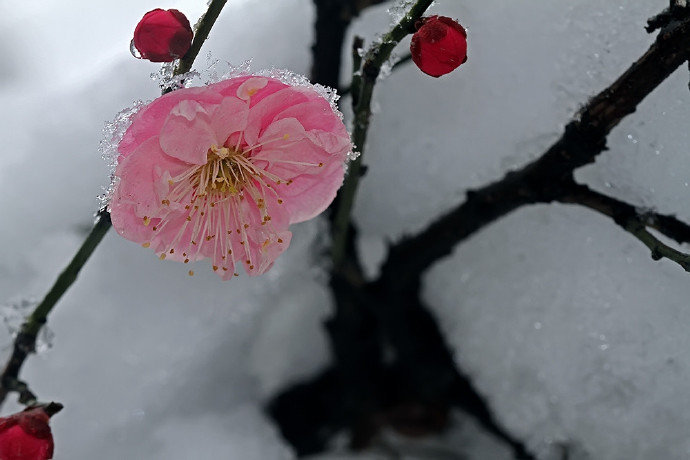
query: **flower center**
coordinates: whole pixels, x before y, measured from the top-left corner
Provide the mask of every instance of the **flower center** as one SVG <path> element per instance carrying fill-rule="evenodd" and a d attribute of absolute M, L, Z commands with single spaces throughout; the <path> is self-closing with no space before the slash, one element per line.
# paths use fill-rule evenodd
<path fill-rule="evenodd" d="M 196 170 L 190 179 L 191 184 L 196 190 L 198 196 L 203 196 L 211 194 L 214 192 L 229 193 L 233 195 L 237 195 L 248 181 L 250 177 L 256 174 L 253 166 L 242 153 L 230 148 L 224 147 L 211 146 L 207 155 L 208 160 L 206 164 Z"/>

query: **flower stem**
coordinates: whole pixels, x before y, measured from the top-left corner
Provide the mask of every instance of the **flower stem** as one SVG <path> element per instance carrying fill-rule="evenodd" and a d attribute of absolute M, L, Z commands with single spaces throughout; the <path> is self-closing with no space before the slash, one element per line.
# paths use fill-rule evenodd
<path fill-rule="evenodd" d="M 197 24 L 193 40 L 189 50 L 180 60 L 174 72 L 174 75 L 179 75 L 190 71 L 193 64 L 203 44 L 207 38 L 213 25 L 218 17 L 227 0 L 212 0 L 210 3 L 206 12 L 201 18 Z"/>
<path fill-rule="evenodd" d="M 67 290 L 75 281 L 80 271 L 112 225 L 108 210 L 103 209 L 98 212 L 96 221 L 91 231 L 73 258 L 57 279 L 44 298 L 26 319 L 14 341 L 12 353 L 0 377 L 0 407 L 4 402 L 9 391 L 14 391 L 20 394 L 20 403 L 30 405 L 36 403 L 36 398 L 27 385 L 18 378 L 23 364 L 29 354 L 35 351 L 36 338 L 47 320 L 48 315 Z M 197 29 L 190 49 L 180 61 L 174 72 L 176 76 L 189 71 L 210 31 L 227 0 L 212 0 L 206 12 L 198 22 Z M 170 92 L 167 87 L 162 93 Z"/>
<path fill-rule="evenodd" d="M 57 302 L 76 279 L 79 272 L 103 238 L 111 226 L 110 216 L 107 211 L 103 210 L 98 213 L 95 225 L 73 258 L 57 279 L 44 298 L 26 319 L 15 339 L 12 353 L 3 372 L 0 382 L 0 404 L 3 403 L 8 391 L 13 390 L 19 392 L 24 403 L 35 403 L 35 397 L 24 383 L 19 381 L 18 377 L 22 366 L 28 354 L 34 352 L 37 337 L 40 330 L 46 322 L 49 314 Z"/>
<path fill-rule="evenodd" d="M 356 151 L 360 153 L 359 157 L 349 164 L 349 171 L 342 188 L 334 220 L 333 231 L 332 259 L 334 271 L 338 271 L 344 263 L 348 229 L 357 188 L 362 172 L 362 162 L 371 114 L 371 101 L 374 87 L 382 66 L 389 58 L 396 45 L 408 34 L 413 32 L 413 26 L 434 0 L 417 0 L 401 20 L 383 37 L 381 41 L 370 48 L 365 57 L 361 70 L 357 68 L 353 74 L 353 97 L 354 127 L 352 137 Z"/>

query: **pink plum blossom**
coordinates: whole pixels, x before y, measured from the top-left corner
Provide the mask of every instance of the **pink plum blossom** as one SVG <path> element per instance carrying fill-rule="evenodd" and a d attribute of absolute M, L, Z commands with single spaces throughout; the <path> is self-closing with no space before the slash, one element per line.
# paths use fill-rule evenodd
<path fill-rule="evenodd" d="M 313 218 L 328 207 L 343 181 L 344 164 L 351 149 L 351 141 L 339 114 L 324 97 L 311 86 L 292 86 L 270 77 L 258 76 L 241 76 L 203 87 L 180 89 L 160 97 L 138 111 L 119 144 L 114 188 L 109 207 L 114 228 L 123 237 L 151 248 L 163 259 L 187 262 L 210 258 L 214 269 L 224 280 L 237 275 L 237 266 L 242 264 L 249 275 L 258 275 L 267 271 L 279 255 L 287 249 L 291 238 L 290 225 Z"/>

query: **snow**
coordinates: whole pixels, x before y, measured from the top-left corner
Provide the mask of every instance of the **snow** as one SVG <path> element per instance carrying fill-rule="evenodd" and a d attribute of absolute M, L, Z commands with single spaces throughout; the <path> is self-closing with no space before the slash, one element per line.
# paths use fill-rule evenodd
<path fill-rule="evenodd" d="M 502 423 L 543 459 L 560 458 L 565 448 L 572 459 L 681 459 L 689 457 L 690 395 L 688 274 L 669 261 L 653 262 L 646 247 L 603 217 L 575 206 L 543 205 L 518 210 L 466 241 L 426 275 L 424 292 L 462 369 L 469 374 Z M 317 220 L 293 227 L 293 243 L 266 276 L 222 282 L 201 264 L 192 279 L 180 265 L 163 261 L 110 232 L 51 316 L 52 348 L 28 359 L 23 375 L 39 396 L 66 404 L 53 421 L 57 460 L 226 458 L 248 460 L 294 458 L 291 450 L 262 411 L 262 404 L 277 390 L 319 371 L 329 363 L 329 346 L 322 325 L 333 309 L 323 270 L 323 222 Z M 418 229 L 463 198 L 465 190 L 496 179 L 540 154 L 556 138 L 577 108 L 616 77 L 655 39 L 642 30 L 647 18 L 666 7 L 667 1 L 585 0 L 455 2 L 444 0 L 435 3 L 432 12 L 456 18 L 469 30 L 468 63 L 440 80 L 424 76 L 410 62 L 378 84 L 373 98 L 381 110 L 373 116 L 364 162 L 369 166 L 354 204 L 366 272 L 376 274 L 387 242 Z M 158 84 L 149 78 L 160 66 L 131 58 L 128 48 L 132 29 L 143 13 L 160 5 L 148 0 L 101 4 L 73 0 L 2 3 L 0 13 L 5 67 L 0 72 L 0 92 L 4 105 L 0 133 L 4 145 L 0 168 L 0 306 L 40 299 L 84 238 L 110 170 L 97 152 L 104 123 L 137 100 L 150 100 L 159 94 Z M 619 198 L 690 220 L 687 118 L 690 114 L 687 67 L 682 67 L 611 133 L 608 152 L 576 174 L 579 181 Z M 312 8 L 310 0 L 271 2 L 230 0 L 199 59 L 203 68 L 207 51 L 216 59 L 238 65 L 252 58 L 252 68 L 284 68 L 304 75 L 309 72 Z M 456 414 L 450 432 L 431 439 L 410 441 L 388 432 L 365 454 L 331 453 L 317 458 L 385 458 L 391 448 L 409 459 L 442 458 L 449 450 L 473 459 L 510 458 L 509 451 L 463 414 Z M 389 25 L 392 2 L 371 9 L 354 23 L 351 33 L 371 38 Z M 204 10 L 204 1 L 184 0 L 165 6 L 185 11 L 193 22 Z M 350 49 L 344 50 L 343 83 L 348 81 Z M 0 329 L 0 342 L 9 353 L 10 333 Z M 19 407 L 13 402 L 2 409 L 5 414 Z"/>

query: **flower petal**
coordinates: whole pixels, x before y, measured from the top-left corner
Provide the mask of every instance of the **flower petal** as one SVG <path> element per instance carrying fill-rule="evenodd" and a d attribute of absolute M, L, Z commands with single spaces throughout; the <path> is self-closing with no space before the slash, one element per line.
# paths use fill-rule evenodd
<path fill-rule="evenodd" d="M 219 93 L 208 88 L 184 88 L 169 93 L 155 100 L 141 109 L 133 118 L 130 126 L 125 133 L 118 147 L 121 159 L 128 156 L 143 142 L 153 136 L 158 136 L 163 125 L 172 109 L 183 100 L 193 100 L 202 104 L 219 104 L 223 98 Z"/>
<path fill-rule="evenodd" d="M 177 158 L 188 163 L 202 165 L 207 162 L 207 152 L 212 145 L 223 145 L 218 140 L 212 125 L 210 116 L 206 109 L 199 103 L 191 100 L 183 100 L 171 110 L 160 132 L 160 146 L 167 155 Z"/>
<path fill-rule="evenodd" d="M 166 178 L 172 175 L 178 175 L 190 166 L 165 154 L 160 147 L 158 137 L 152 137 L 143 143 L 129 156 L 123 159 L 118 165 L 114 175 L 120 179 L 113 201 L 134 205 L 134 212 L 140 217 L 157 217 L 161 208 L 161 197 L 165 193 L 167 186 Z"/>
<path fill-rule="evenodd" d="M 317 175 L 311 175 L 305 174 L 295 177 L 290 185 L 284 184 L 276 186 L 276 191 L 284 200 L 284 205 L 289 213 L 291 224 L 309 220 L 325 210 L 333 200 L 344 179 L 344 166 L 340 163 L 332 163 Z"/>
<path fill-rule="evenodd" d="M 246 102 L 233 97 L 226 97 L 215 109 L 212 116 L 211 123 L 215 136 L 218 141 L 218 146 L 224 146 L 228 139 L 232 134 L 243 131 L 246 127 L 249 108 Z"/>

